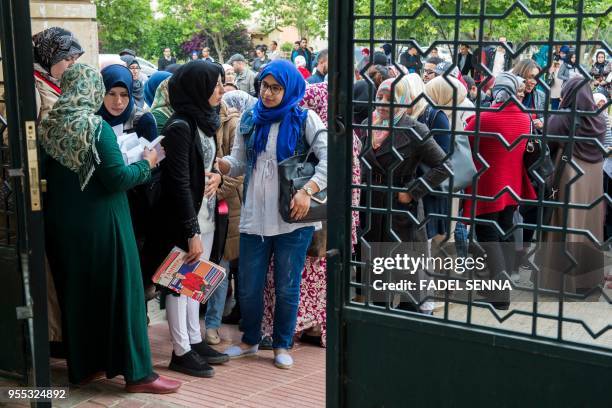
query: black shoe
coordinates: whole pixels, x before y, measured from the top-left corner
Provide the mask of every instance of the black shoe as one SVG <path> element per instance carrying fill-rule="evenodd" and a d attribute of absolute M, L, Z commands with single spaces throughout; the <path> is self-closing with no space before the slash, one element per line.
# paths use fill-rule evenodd
<path fill-rule="evenodd" d="M 240 314 L 240 310 L 239 306 L 235 306 L 230 313 L 230 314 L 222 318 L 222 323 L 224 324 L 228 324 L 235 325 L 239 324 L 241 318 Z"/>
<path fill-rule="evenodd" d="M 198 353 L 193 350 L 191 350 L 182 356 L 178 356 L 173 352 L 169 368 L 171 370 L 197 377 L 210 378 L 214 376 L 214 370 Z"/>
<path fill-rule="evenodd" d="M 200 356 L 209 364 L 221 364 L 229 361 L 229 355 L 218 352 L 203 341 L 196 344 L 191 345 L 193 351 L 194 351 Z"/>
<path fill-rule="evenodd" d="M 259 346 L 259 350 L 272 350 L 273 348 L 273 340 L 271 336 L 263 336 L 261 340 Z"/>
<path fill-rule="evenodd" d="M 321 336 L 316 336 L 310 335 L 306 333 L 303 333 L 300 338 L 300 342 L 309 344 L 317 346 L 321 346 Z"/>

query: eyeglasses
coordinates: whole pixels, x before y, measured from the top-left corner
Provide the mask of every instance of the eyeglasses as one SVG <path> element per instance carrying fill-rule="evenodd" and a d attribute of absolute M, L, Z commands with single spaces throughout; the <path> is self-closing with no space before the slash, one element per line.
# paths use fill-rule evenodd
<path fill-rule="evenodd" d="M 283 87 L 279 85 L 274 84 L 269 86 L 266 82 L 262 82 L 260 92 L 262 95 L 266 93 L 265 92 L 269 90 L 272 95 L 274 96 L 279 94 L 283 89 Z"/>
<path fill-rule="evenodd" d="M 433 70 L 425 70 L 424 73 L 426 75 L 430 75 L 435 74 L 435 71 Z"/>

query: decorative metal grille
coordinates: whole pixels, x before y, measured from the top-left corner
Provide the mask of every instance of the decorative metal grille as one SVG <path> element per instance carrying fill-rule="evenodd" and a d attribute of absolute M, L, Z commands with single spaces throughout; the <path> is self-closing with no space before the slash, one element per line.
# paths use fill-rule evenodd
<path fill-rule="evenodd" d="M 7 122 L 4 113 L 6 111 L 4 95 L 4 87 L 2 83 L 0 86 L 0 106 L 3 106 L 0 110 L 0 246 L 7 246 L 16 247 L 16 229 L 15 206 L 15 200 L 13 194 L 13 190 L 9 176 L 10 160 L 10 156 L 8 138 Z M 0 57 L 0 64 L 2 63 Z"/>
<path fill-rule="evenodd" d="M 610 196 L 605 192 L 592 202 L 571 202 L 570 191 L 580 184 L 584 172 L 574 155 L 578 143 L 593 143 L 593 139 L 573 132 L 567 135 L 549 134 L 548 123 L 552 115 L 567 115 L 577 124 L 583 118 L 599 115 L 610 107 L 610 100 L 597 111 L 580 111 L 574 107 L 568 111 L 552 110 L 548 73 L 553 63 L 554 47 L 567 45 L 576 49 L 576 65 L 585 82 L 593 80 L 589 70 L 594 49 L 602 49 L 610 56 L 610 7 L 606 2 L 578 0 L 522 1 L 430 1 L 422 3 L 392 0 L 352 0 L 350 6 L 349 40 L 354 49 L 354 58 L 340 59 L 340 71 L 355 65 L 355 79 L 360 76 L 367 83 L 367 101 L 338 97 L 340 115 L 351 119 L 345 130 L 360 133 L 364 148 L 359 156 L 362 170 L 362 183 L 351 186 L 361 191 L 361 204 L 351 209 L 359 212 L 361 221 L 357 254 L 351 261 L 350 279 L 343 279 L 344 304 L 349 307 L 401 315 L 408 313 L 426 320 L 433 319 L 554 340 L 565 343 L 585 344 L 608 353 L 612 350 L 612 309 L 611 290 L 606 290 L 603 278 L 598 284 L 581 291 L 565 289 L 565 278 L 573 272 L 571 268 L 587 261 L 583 259 L 574 260 L 569 248 L 562 249 L 571 264 L 565 271 L 558 271 L 561 290 L 539 288 L 539 269 L 533 262 L 547 233 L 560 233 L 561 243 L 585 236 L 604 260 L 608 259 L 610 240 L 604 241 L 600 233 L 573 226 L 568 220 L 568 211 L 602 208 L 602 225 L 606 207 L 612 206 Z M 475 74 L 478 93 L 474 108 L 456 107 L 457 89 L 453 93 L 453 107 L 438 106 L 425 93 L 410 104 L 398 104 L 391 100 L 389 107 L 392 113 L 398 108 L 413 108 L 423 97 L 432 107 L 451 111 L 451 150 L 447 157 L 448 162 L 457 137 L 471 137 L 473 158 L 483 166 L 473 179 L 472 192 L 444 192 L 427 185 L 430 196 L 447 198 L 450 203 L 450 213 L 429 215 L 420 221 L 411 214 L 388 205 L 383 208 L 372 206 L 372 192 L 384 192 L 391 203 L 395 194 L 407 190 L 402 186 L 393 184 L 393 173 L 402 158 L 395 145 L 397 133 L 402 129 L 395 126 L 373 125 L 371 113 L 381 104 L 376 102 L 376 78 L 373 74 L 374 54 L 383 44 L 391 44 L 391 65 L 398 74 L 391 92 L 405 74 L 398 60 L 405 47 L 415 46 L 419 55 L 426 58 L 435 47 L 452 58 L 452 64 L 442 76 L 453 86 L 448 79 L 456 66 L 461 43 L 477 50 Z M 365 237 L 372 228 L 372 214 L 389 215 L 407 214 L 420 226 L 441 219 L 449 229 L 441 245 L 442 253 L 453 256 L 447 249 L 453 246 L 453 230 L 458 221 L 470 226 L 493 223 L 506 239 L 519 230 L 534 230 L 536 239 L 527 249 L 533 286 L 521 281 L 512 281 L 513 300 L 508 311 L 495 310 L 490 303 L 479 301 L 471 294 L 464 300 L 445 293 L 437 293 L 429 298 L 441 305 L 432 316 L 397 309 L 390 294 L 385 302 L 373 302 L 372 281 L 365 272 L 368 266 L 359 255 L 359 249 L 369 250 L 371 246 Z M 538 170 L 545 158 L 543 149 L 539 160 L 529 170 L 539 197 L 534 200 L 524 199 L 510 189 L 504 189 L 493 196 L 478 194 L 478 183 L 488 166 L 479 151 L 479 140 L 496 137 L 510 151 L 527 138 L 548 145 L 564 143 L 571 158 L 568 165 L 577 173 L 565 186 L 565 201 L 559 202 L 546 195 L 544 179 Z M 515 95 L 501 107 L 484 107 L 481 99 L 492 73 L 482 60 L 485 47 L 503 47 L 514 63 L 529 57 L 535 49 L 547 46 L 546 63 L 536 76 L 537 86 L 545 95 L 544 109 L 527 109 Z M 515 222 L 511 229 L 503 231 L 499 224 L 477 216 L 463 217 L 456 210 L 458 200 L 470 199 L 474 204 L 494 201 L 507 191 L 521 206 L 538 208 L 534 222 Z M 493 134 L 479 131 L 481 113 L 499 111 L 514 102 L 527 114 L 540 116 L 544 125 L 540 133 L 533 131 L 509 145 L 498 132 Z M 372 133 L 376 130 L 388 130 L 393 144 L 394 165 L 386 169 L 386 183 L 372 177 L 371 166 L 365 156 L 372 147 Z M 476 131 L 455 131 L 456 114 L 467 111 L 476 115 Z M 544 221 L 546 210 L 564 211 L 563 224 Z M 349 96 L 352 92 L 354 81 L 341 80 L 339 85 Z M 480 246 L 471 228 L 468 247 L 477 251 Z M 371 51 L 364 63 L 360 63 L 359 52 L 363 46 Z M 604 158 L 608 156 L 608 149 L 599 140 L 596 144 Z M 358 109 L 367 111 L 365 121 L 355 118 Z M 433 272 L 431 278 L 449 278 L 449 274 Z M 431 131 L 425 139 L 435 136 L 437 129 Z M 507 37 L 508 42 L 498 42 L 500 36 Z M 451 173 L 450 186 L 455 177 Z M 611 273 L 607 267 L 603 274 Z M 459 280 L 470 278 L 455 276 Z M 349 149 L 348 143 L 341 148 Z"/>

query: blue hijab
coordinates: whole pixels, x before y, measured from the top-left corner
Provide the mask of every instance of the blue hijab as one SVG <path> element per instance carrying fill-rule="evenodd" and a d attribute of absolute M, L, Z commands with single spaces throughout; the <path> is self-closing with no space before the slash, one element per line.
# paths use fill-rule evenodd
<path fill-rule="evenodd" d="M 122 87 L 128 90 L 129 100 L 128 105 L 121 115 L 117 116 L 112 115 L 105 107 L 103 103 L 97 114 L 99 115 L 108 123 L 112 126 L 126 123 L 130 116 L 134 107 L 133 86 L 133 79 L 130 70 L 125 66 L 117 64 L 107 66 L 101 72 L 107 94 L 113 87 Z"/>
<path fill-rule="evenodd" d="M 273 108 L 265 107 L 260 97 L 253 109 L 253 122 L 256 126 L 254 134 L 254 147 L 257 156 L 265 150 L 271 125 L 281 121 L 277 139 L 276 154 L 278 162 L 293 156 L 302 125 L 307 116 L 307 111 L 302 109 L 297 105 L 302 101 L 306 87 L 306 82 L 298 70 L 291 62 L 284 60 L 275 60 L 264 67 L 259 76 L 263 79 L 270 74 L 284 89 L 284 95 L 280 104 Z"/>
<path fill-rule="evenodd" d="M 153 74 L 145 84 L 144 93 L 144 97 L 145 101 L 150 108 L 153 103 L 156 91 L 160 84 L 166 79 L 172 75 L 170 72 L 162 71 L 158 71 Z"/>

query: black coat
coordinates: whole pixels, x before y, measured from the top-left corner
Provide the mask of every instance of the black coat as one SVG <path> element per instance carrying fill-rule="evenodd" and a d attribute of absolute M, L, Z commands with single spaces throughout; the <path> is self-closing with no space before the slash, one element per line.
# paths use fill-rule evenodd
<path fill-rule="evenodd" d="M 420 140 L 430 132 L 426 126 L 405 115 L 396 126 L 408 129 L 395 132 L 395 150 L 401 155 L 403 160 L 394 168 L 392 187 L 405 187 L 405 191 L 410 193 L 413 199 L 410 204 L 402 204 L 397 199 L 397 194 L 393 194 L 393 202 L 387 203 L 387 191 L 372 191 L 371 198 L 371 207 L 385 209 L 390 207 L 394 210 L 410 211 L 420 222 L 424 219 L 421 198 L 428 193 L 427 186 L 416 178 L 416 169 L 421 162 L 430 168 L 422 177 L 431 188 L 436 187 L 451 175 L 444 166 L 444 158 L 446 154 L 431 136 L 424 140 Z M 368 230 L 364 237 L 369 242 L 393 242 L 397 240 L 391 235 L 391 230 L 399 237 L 402 242 L 425 242 L 427 239 L 425 227 L 417 228 L 417 224 L 406 213 L 383 214 L 371 213 L 371 219 L 369 223 L 365 215 L 360 223 L 363 229 Z M 388 186 L 387 171 L 395 166 L 398 160 L 394 151 L 390 135 L 377 150 L 370 148 L 364 144 L 365 153 L 363 158 L 368 165 L 362 165 L 362 177 L 363 183 L 371 183 L 371 185 Z M 364 191 L 361 195 L 362 205 L 368 205 L 368 194 Z M 446 163 L 449 168 L 451 163 Z"/>
<path fill-rule="evenodd" d="M 474 68 L 477 64 L 476 59 L 472 53 L 468 52 L 469 53 L 465 56 L 466 58 L 465 64 L 461 70 L 461 74 L 464 76 L 468 75 L 472 77 L 473 79 L 474 75 Z M 459 67 L 459 63 L 463 57 L 463 54 L 459 54 L 457 58 L 457 67 Z"/>
<path fill-rule="evenodd" d="M 167 157 L 160 164 L 161 175 L 160 180 L 160 198 L 154 209 L 155 216 L 152 220 L 156 225 L 151 236 L 146 239 L 145 250 L 147 268 L 157 268 L 173 247 L 177 246 L 188 251 L 188 239 L 195 234 L 200 233 L 197 217 L 204 199 L 205 181 L 205 172 L 203 158 L 203 150 L 196 125 L 194 120 L 186 116 L 175 114 L 170 117 L 161 133 L 165 136 L 162 142 Z"/>
<path fill-rule="evenodd" d="M 176 64 L 176 58 L 172 56 L 170 60 L 166 60 L 165 57 L 162 56 L 158 61 L 158 70 L 161 71 L 165 71 L 167 66 L 174 64 Z"/>
<path fill-rule="evenodd" d="M 492 72 L 494 64 L 495 56 L 497 50 L 497 46 L 490 46 L 485 49 L 486 59 L 486 65 L 488 69 Z M 510 54 L 506 49 L 506 53 L 504 55 L 504 71 L 509 71 L 512 67 L 512 59 Z M 512 43 L 508 43 L 508 47 L 512 48 Z"/>

